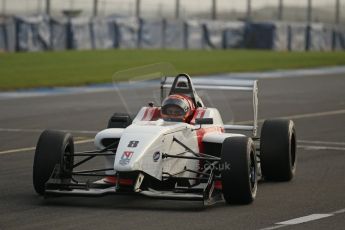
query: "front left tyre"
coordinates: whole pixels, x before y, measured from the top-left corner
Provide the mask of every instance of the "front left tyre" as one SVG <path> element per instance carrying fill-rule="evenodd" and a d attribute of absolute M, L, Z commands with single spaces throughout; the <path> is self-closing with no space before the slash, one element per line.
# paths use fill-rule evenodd
<path fill-rule="evenodd" d="M 265 180 L 278 181 L 288 181 L 292 180 L 295 174 L 296 168 L 297 159 L 296 146 L 296 135 L 294 123 L 292 120 L 277 119 L 265 120 L 261 131 L 260 150 L 260 158 L 262 173 L 265 179 Z"/>
<path fill-rule="evenodd" d="M 45 130 L 40 136 L 37 144 L 34 158 L 33 169 L 33 185 L 36 192 L 40 195 L 44 195 L 45 191 L 45 185 L 51 176 L 54 170 L 58 166 L 59 174 L 59 178 L 63 179 L 67 182 L 70 182 L 72 175 L 74 159 L 73 157 L 74 151 L 74 145 L 73 138 L 71 134 L 58 131 L 49 130 Z"/>
<path fill-rule="evenodd" d="M 125 113 L 114 113 L 111 117 L 108 122 L 107 128 L 125 128 L 132 124 L 132 118 L 129 114 Z"/>

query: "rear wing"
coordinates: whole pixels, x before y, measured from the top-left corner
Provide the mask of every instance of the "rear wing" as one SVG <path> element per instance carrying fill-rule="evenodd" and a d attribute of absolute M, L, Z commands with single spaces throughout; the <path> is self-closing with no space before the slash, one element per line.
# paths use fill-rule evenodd
<path fill-rule="evenodd" d="M 224 130 L 229 130 L 252 131 L 254 138 L 257 134 L 258 120 L 258 87 L 257 80 L 245 80 L 223 79 L 214 79 L 210 80 L 210 78 L 194 78 L 192 85 L 193 89 L 198 89 L 221 90 L 245 91 L 251 93 L 252 93 L 253 111 L 253 125 L 224 125 Z M 163 90 L 172 87 L 173 83 L 175 79 L 173 78 L 164 78 L 161 83 L 162 95 L 164 94 Z"/>

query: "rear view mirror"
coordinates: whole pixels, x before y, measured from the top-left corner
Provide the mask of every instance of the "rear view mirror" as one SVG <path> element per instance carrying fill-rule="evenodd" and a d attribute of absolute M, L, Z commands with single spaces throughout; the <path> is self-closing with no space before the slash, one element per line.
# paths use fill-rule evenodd
<path fill-rule="evenodd" d="M 213 118 L 198 118 L 196 119 L 195 120 L 195 124 L 203 125 L 204 124 L 213 124 Z"/>

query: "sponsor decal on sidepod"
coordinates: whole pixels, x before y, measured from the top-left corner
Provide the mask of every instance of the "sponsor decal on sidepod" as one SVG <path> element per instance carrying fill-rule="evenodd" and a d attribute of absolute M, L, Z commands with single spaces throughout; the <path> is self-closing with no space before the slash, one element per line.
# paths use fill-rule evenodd
<path fill-rule="evenodd" d="M 127 165 L 130 161 L 133 155 L 133 152 L 131 151 L 127 151 L 123 152 L 123 153 L 119 162 L 121 165 Z"/>

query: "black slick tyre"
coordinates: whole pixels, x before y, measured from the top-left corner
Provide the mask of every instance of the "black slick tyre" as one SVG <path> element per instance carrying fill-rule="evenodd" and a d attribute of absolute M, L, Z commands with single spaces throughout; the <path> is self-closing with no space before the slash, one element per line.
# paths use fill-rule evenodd
<path fill-rule="evenodd" d="M 45 191 L 45 185 L 51 176 L 55 168 L 55 167 L 59 167 L 59 175 L 60 179 L 64 179 L 70 181 L 72 174 L 74 160 L 73 156 L 74 152 L 74 146 L 73 139 L 71 134 L 65 133 L 58 131 L 49 130 L 45 130 L 40 136 L 37 144 L 34 158 L 33 169 L 33 185 L 36 192 L 41 195 L 44 195 Z"/>
<path fill-rule="evenodd" d="M 222 145 L 220 166 L 221 170 L 221 174 L 222 190 L 225 201 L 229 204 L 249 204 L 253 202 L 256 196 L 257 188 L 257 163 L 254 144 L 251 138 L 243 137 L 231 137 L 225 139 Z"/>
<path fill-rule="evenodd" d="M 280 181 L 290 181 L 294 177 L 296 169 L 297 158 L 296 157 L 296 138 L 295 127 L 293 121 L 289 120 L 279 119 L 274 119 L 270 120 L 266 120 L 262 126 L 260 144 L 260 158 L 262 173 L 265 180 Z"/>

